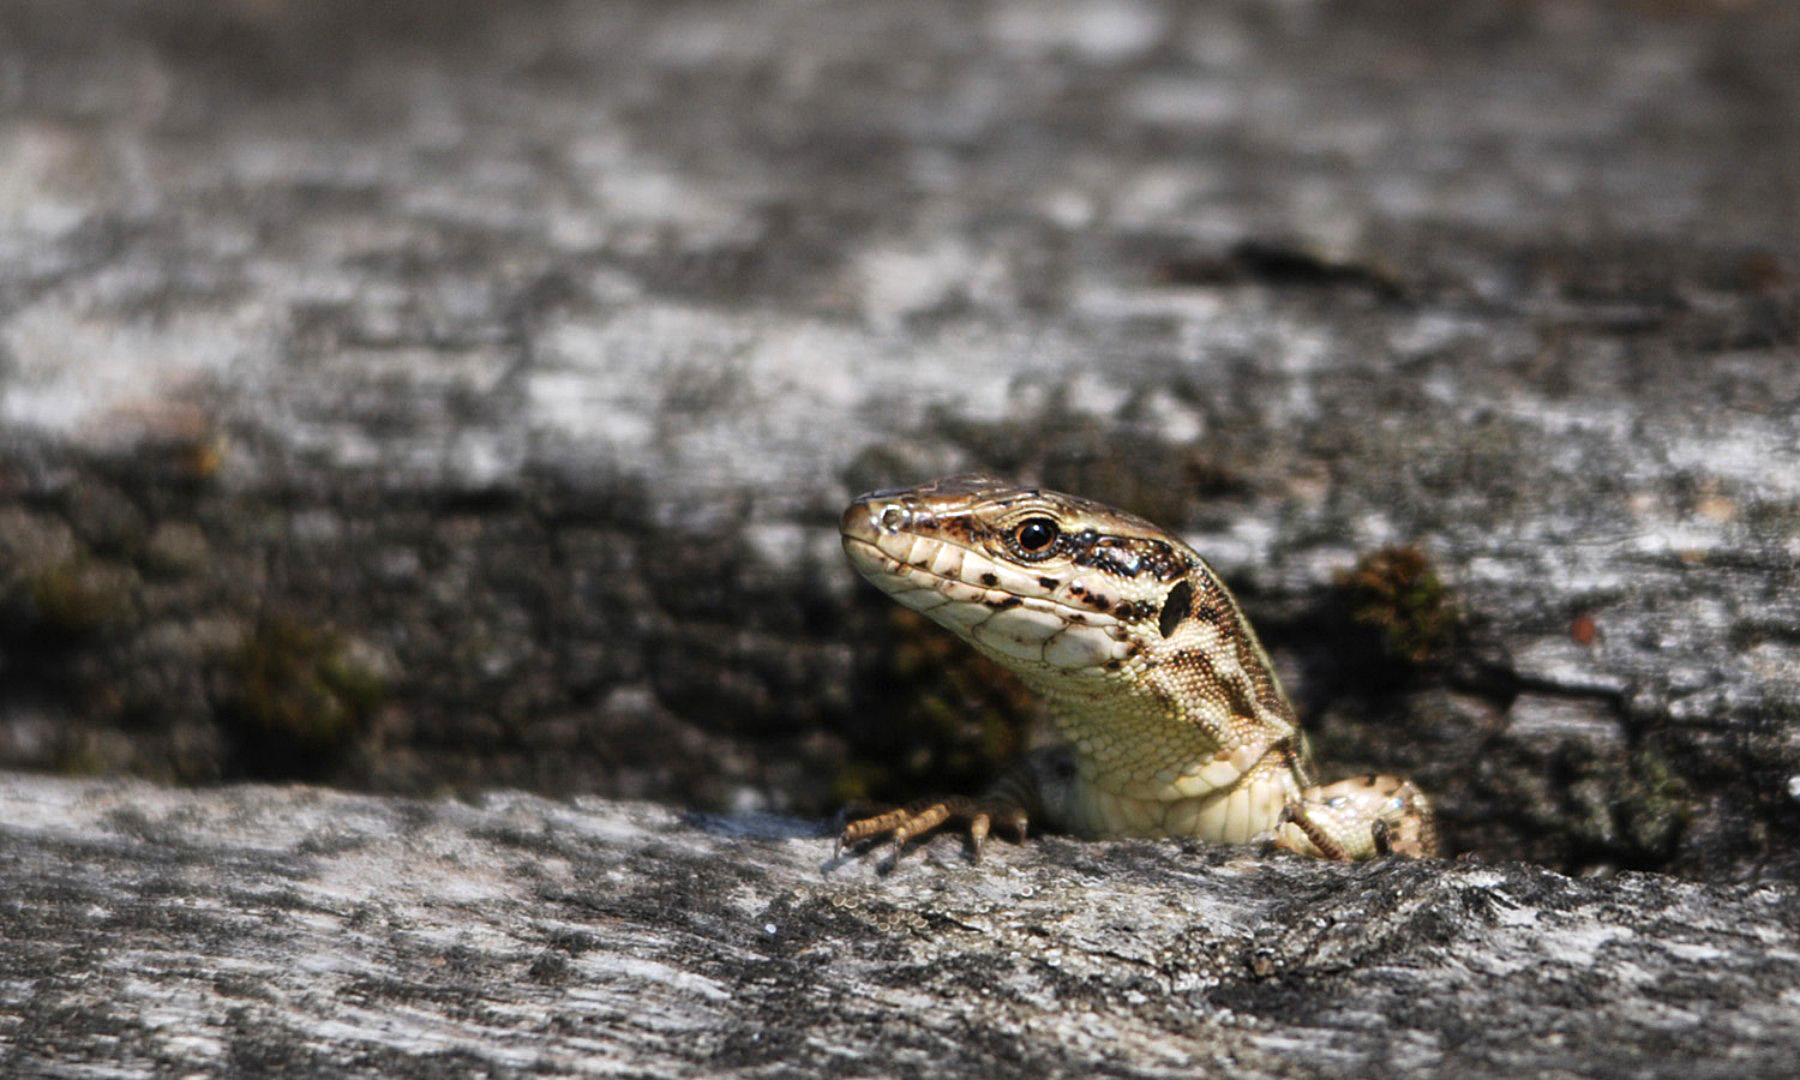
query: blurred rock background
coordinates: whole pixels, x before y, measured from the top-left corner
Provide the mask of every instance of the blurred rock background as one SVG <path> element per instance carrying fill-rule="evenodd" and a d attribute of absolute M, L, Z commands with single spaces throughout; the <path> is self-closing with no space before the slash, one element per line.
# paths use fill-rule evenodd
<path fill-rule="evenodd" d="M 836 549 L 835 514 L 854 492 L 977 465 L 1121 504 L 1181 531 L 1241 590 L 1331 767 L 1407 771 L 1437 795 L 1455 848 L 1582 873 L 1637 867 L 1726 880 L 1800 872 L 1800 106 L 1800 7 L 1775 1 L 1400 2 L 561 2 L 8 0 L 0 6 L 0 767 L 190 783 L 285 778 L 408 794 L 507 788 L 648 798 L 679 807 L 828 814 L 846 799 L 972 786 L 1028 737 L 1034 708 L 1009 682 L 857 582 Z"/>

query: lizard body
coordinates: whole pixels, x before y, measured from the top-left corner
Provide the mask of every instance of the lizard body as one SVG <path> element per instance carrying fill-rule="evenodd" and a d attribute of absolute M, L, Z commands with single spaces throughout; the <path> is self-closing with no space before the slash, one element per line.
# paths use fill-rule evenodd
<path fill-rule="evenodd" d="M 877 491 L 857 498 L 841 517 L 842 545 L 856 569 L 898 601 L 949 628 L 1046 698 L 1065 746 L 1028 754 L 983 797 L 942 797 L 849 824 L 845 843 L 888 834 L 899 844 L 954 818 L 966 821 L 977 848 L 995 823 L 1023 835 L 1030 819 L 1085 837 L 1191 836 L 1229 844 L 1271 837 L 1278 846 L 1311 855 L 1350 860 L 1388 852 L 1432 856 L 1438 848 L 1428 800 L 1410 781 L 1377 774 L 1320 786 L 1305 739 L 1272 664 L 1235 598 L 1207 563 L 1180 539 L 1140 518 L 1080 497 L 1015 485 L 982 475 L 959 475 L 914 488 Z"/>

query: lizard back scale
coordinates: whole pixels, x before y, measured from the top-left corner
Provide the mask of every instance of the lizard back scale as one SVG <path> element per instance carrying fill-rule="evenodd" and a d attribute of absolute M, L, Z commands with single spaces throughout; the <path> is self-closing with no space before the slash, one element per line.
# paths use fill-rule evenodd
<path fill-rule="evenodd" d="M 1376 774 L 1320 785 L 1291 705 L 1264 649 L 1232 594 L 1204 559 L 1176 537 L 1139 517 L 1075 496 L 966 473 L 912 488 L 875 491 L 853 500 L 840 521 L 844 550 L 858 571 L 898 601 L 957 633 L 976 649 L 1010 669 L 1046 700 L 1066 745 L 1033 752 L 1004 774 L 987 795 L 933 798 L 847 825 L 843 843 L 888 835 L 899 845 L 952 819 L 966 822 L 976 851 L 994 824 L 1023 836 L 1030 820 L 1084 837 L 1189 836 L 1230 844 L 1271 838 L 1279 848 L 1340 860 L 1384 854 L 1435 855 L 1439 846 L 1428 799 L 1410 780 Z"/>

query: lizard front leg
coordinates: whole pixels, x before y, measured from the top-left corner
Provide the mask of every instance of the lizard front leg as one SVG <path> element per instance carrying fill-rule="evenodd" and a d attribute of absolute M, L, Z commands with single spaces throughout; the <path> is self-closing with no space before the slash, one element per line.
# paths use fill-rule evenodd
<path fill-rule="evenodd" d="M 1275 837 L 1277 846 L 1300 853 L 1345 861 L 1391 853 L 1419 857 L 1436 856 L 1440 847 L 1429 800 L 1412 782 L 1388 775 L 1369 775 L 1301 790 L 1299 799 L 1286 807 Z"/>
<path fill-rule="evenodd" d="M 898 808 L 848 822 L 839 836 L 840 846 L 851 846 L 876 837 L 887 837 L 893 842 L 895 859 L 908 842 L 933 831 L 948 822 L 965 823 L 974 861 L 979 861 L 983 843 L 996 824 L 1022 842 L 1026 837 L 1030 818 L 1042 808 L 1038 762 L 1035 754 L 1014 764 L 981 796 L 937 796 L 918 800 Z"/>

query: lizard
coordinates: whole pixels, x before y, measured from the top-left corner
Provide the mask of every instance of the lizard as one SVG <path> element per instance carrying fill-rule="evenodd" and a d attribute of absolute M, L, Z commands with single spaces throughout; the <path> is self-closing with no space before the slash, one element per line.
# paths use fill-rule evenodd
<path fill-rule="evenodd" d="M 1440 848 L 1429 799 L 1411 780 L 1372 774 L 1321 785 L 1304 735 L 1273 665 L 1235 597 L 1208 562 L 1178 537 L 1135 515 L 1086 499 L 970 472 L 918 486 L 874 491 L 855 498 L 840 518 L 841 543 L 854 568 L 898 602 L 942 625 L 1015 674 L 1046 701 L 1063 744 L 1033 751 L 1006 770 L 985 794 L 934 797 L 847 823 L 838 839 L 844 846 L 889 837 L 897 854 L 912 840 L 952 821 L 966 826 L 975 859 L 996 825 L 1022 840 L 1032 822 L 1081 837 L 1191 837 L 1236 845 L 1270 839 L 1280 849 L 1342 861 L 1388 854 L 1434 856 Z"/>

